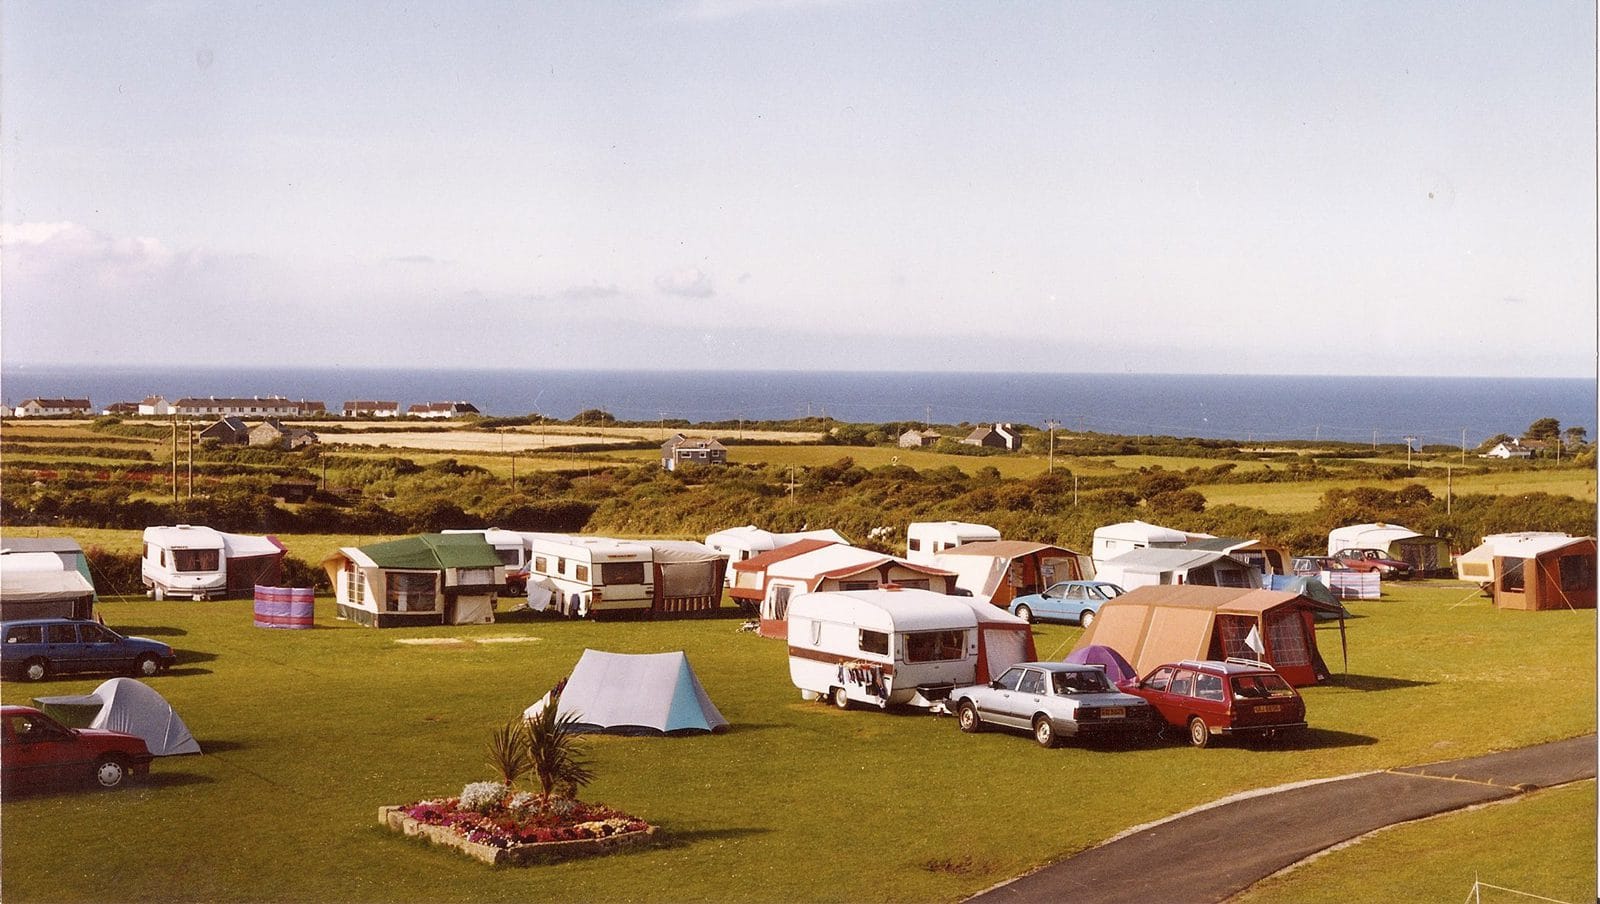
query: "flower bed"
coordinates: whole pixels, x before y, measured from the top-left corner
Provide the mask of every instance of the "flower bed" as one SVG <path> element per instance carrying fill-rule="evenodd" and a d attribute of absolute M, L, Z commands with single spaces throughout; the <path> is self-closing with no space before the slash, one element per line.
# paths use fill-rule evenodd
<path fill-rule="evenodd" d="M 379 808 L 379 821 L 392 830 L 427 838 L 434 843 L 452 846 L 487 863 L 527 864 L 603 853 L 650 838 L 656 827 L 613 808 L 556 796 L 545 802 L 526 792 L 513 794 L 499 784 L 479 783 L 467 786 L 460 797 L 427 800 L 404 806 Z"/>

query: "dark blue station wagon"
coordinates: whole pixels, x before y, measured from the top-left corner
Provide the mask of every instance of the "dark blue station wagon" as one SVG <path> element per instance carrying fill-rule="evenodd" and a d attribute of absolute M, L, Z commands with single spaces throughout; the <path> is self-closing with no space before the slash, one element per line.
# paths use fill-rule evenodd
<path fill-rule="evenodd" d="M 177 657 L 168 644 L 144 638 L 125 637 L 94 621 L 52 618 L 0 622 L 0 670 L 30 681 L 39 681 L 51 675 L 78 672 L 118 672 L 150 677 L 173 665 Z"/>

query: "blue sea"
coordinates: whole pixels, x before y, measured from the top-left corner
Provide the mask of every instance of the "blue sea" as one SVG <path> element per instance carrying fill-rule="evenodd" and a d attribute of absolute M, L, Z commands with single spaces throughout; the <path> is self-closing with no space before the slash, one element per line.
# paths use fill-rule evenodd
<path fill-rule="evenodd" d="M 1066 430 L 1247 440 L 1319 439 L 1396 443 L 1411 435 L 1417 444 L 1475 445 L 1498 433 L 1518 434 L 1538 418 L 1555 417 L 1566 427 L 1581 426 L 1596 439 L 1596 381 L 1589 379 L 1558 379 L 904 372 L 437 370 L 386 368 L 7 367 L 0 371 L 0 396 L 9 407 L 33 397 L 88 397 L 96 409 L 149 396 L 281 396 L 322 401 L 334 412 L 348 399 L 397 400 L 403 407 L 417 402 L 464 400 L 493 416 L 543 415 L 563 420 L 585 409 L 601 408 L 624 420 L 775 420 L 816 414 L 851 422 L 928 421 L 937 424 L 1006 421 L 1042 426 L 1053 420 Z"/>

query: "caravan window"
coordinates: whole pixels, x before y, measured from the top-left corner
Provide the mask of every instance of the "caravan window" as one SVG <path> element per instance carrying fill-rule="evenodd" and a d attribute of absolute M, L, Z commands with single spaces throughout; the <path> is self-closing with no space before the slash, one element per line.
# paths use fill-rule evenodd
<path fill-rule="evenodd" d="M 220 550 L 214 549 L 181 549 L 173 551 L 174 557 L 174 570 L 181 572 L 213 572 L 219 570 Z"/>
<path fill-rule="evenodd" d="M 608 585 L 620 585 L 629 584 L 640 585 L 645 583 L 645 564 L 641 562 L 623 562 L 621 563 L 604 563 L 600 565 L 601 584 Z"/>
<path fill-rule="evenodd" d="M 457 572 L 457 584 L 466 587 L 490 585 L 494 583 L 494 574 L 493 569 L 483 568 L 463 568 Z"/>
<path fill-rule="evenodd" d="M 881 655 L 888 655 L 889 647 L 889 638 L 886 633 L 864 629 L 859 630 L 858 648 L 863 652 Z"/>
<path fill-rule="evenodd" d="M 350 604 L 360 606 L 365 603 L 365 582 L 360 571 L 354 562 L 348 560 L 342 573 L 346 589 L 346 597 Z"/>
<path fill-rule="evenodd" d="M 521 561 L 521 550 L 514 548 L 496 548 L 496 554 L 501 563 L 509 567 L 516 567 L 520 565 Z"/>
<path fill-rule="evenodd" d="M 574 576 L 577 581 L 586 582 L 589 580 L 589 570 L 588 566 L 576 563 Z"/>
<path fill-rule="evenodd" d="M 436 576 L 435 572 L 392 572 L 387 575 L 386 588 L 386 610 L 392 612 L 437 611 Z"/>
<path fill-rule="evenodd" d="M 905 662 L 926 662 L 960 660 L 966 653 L 966 631 L 955 630 L 953 631 L 921 632 L 912 633 L 905 635 Z"/>
<path fill-rule="evenodd" d="M 913 538 L 908 540 L 908 550 L 914 552 L 921 550 L 921 539 Z"/>
<path fill-rule="evenodd" d="M 875 581 L 847 581 L 841 583 L 841 590 L 847 591 L 872 590 L 880 585 Z"/>
<path fill-rule="evenodd" d="M 534 560 L 534 570 L 540 573 L 548 573 L 548 562 L 545 556 L 537 556 Z"/>

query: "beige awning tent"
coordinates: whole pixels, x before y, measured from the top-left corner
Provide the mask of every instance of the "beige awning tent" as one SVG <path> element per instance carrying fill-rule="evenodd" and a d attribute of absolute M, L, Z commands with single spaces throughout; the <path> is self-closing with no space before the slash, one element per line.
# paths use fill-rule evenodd
<path fill-rule="evenodd" d="M 1143 675 L 1163 664 L 1189 659 L 1256 658 L 1274 665 L 1285 678 L 1299 687 L 1328 678 L 1328 671 L 1317 648 L 1314 615 L 1316 611 L 1339 609 L 1294 592 L 1192 585 L 1157 585 L 1138 588 L 1103 604 L 1093 625 L 1085 631 L 1075 648 L 1097 644 L 1114 648 Z M 1261 639 L 1265 652 L 1258 656 L 1246 643 L 1252 628 Z M 1342 651 L 1345 644 L 1342 610 L 1339 625 Z"/>

